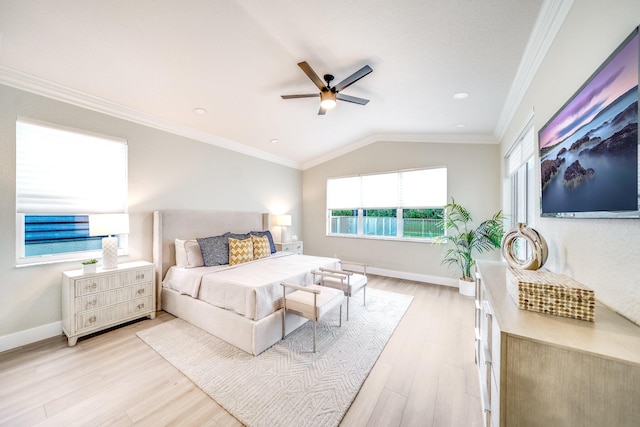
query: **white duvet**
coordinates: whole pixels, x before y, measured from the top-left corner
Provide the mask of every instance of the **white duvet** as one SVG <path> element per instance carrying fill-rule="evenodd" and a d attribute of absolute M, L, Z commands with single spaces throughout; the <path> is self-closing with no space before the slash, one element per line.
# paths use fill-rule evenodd
<path fill-rule="evenodd" d="M 282 288 L 279 284 L 284 281 L 306 285 L 312 282 L 311 271 L 320 267 L 338 268 L 339 259 L 279 252 L 269 257 L 233 266 L 225 265 L 221 266 L 190 268 L 171 267 L 166 275 L 162 285 L 178 292 L 219 307 L 231 310 L 253 320 L 260 320 L 282 307 Z"/>

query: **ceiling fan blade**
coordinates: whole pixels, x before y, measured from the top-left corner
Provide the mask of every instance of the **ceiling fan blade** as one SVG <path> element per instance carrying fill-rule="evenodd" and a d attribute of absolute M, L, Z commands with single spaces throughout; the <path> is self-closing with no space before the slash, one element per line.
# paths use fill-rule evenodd
<path fill-rule="evenodd" d="M 349 102 L 361 105 L 366 105 L 369 101 L 368 99 L 364 99 L 362 98 L 351 96 L 339 93 L 336 94 L 336 99 Z"/>
<path fill-rule="evenodd" d="M 321 106 L 320 107 L 318 113 L 318 115 L 325 115 L 327 111 L 327 109 L 326 109 Z"/>
<path fill-rule="evenodd" d="M 309 64 L 305 61 L 298 63 L 298 65 L 320 90 L 324 89 L 326 85 L 314 71 Z"/>
<path fill-rule="evenodd" d="M 318 97 L 321 95 L 318 93 L 314 94 L 308 94 L 288 95 L 281 95 L 281 98 L 283 99 L 287 99 L 306 98 Z"/>
<path fill-rule="evenodd" d="M 339 83 L 335 85 L 333 89 L 337 92 L 339 92 L 357 81 L 372 72 L 372 68 L 366 65 Z"/>

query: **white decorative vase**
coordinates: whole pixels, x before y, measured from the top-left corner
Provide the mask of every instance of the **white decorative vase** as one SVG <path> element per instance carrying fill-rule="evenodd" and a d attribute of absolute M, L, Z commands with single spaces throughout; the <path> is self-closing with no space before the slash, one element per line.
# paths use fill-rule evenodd
<path fill-rule="evenodd" d="M 475 281 L 469 281 L 461 279 L 459 279 L 459 292 L 461 295 L 474 297 L 475 295 L 475 290 L 476 286 Z"/>

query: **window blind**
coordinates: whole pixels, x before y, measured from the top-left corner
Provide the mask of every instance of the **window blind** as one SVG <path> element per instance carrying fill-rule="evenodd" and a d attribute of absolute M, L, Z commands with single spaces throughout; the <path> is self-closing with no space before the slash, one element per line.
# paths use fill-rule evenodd
<path fill-rule="evenodd" d="M 367 209 L 390 208 L 419 208 L 444 206 L 447 202 L 447 168 L 443 167 L 416 170 L 392 172 L 343 178 L 333 178 L 327 180 L 327 209 Z"/>
<path fill-rule="evenodd" d="M 16 213 L 57 214 L 79 214 L 127 212 L 127 146 L 126 141 L 57 127 L 19 118 L 16 125 Z"/>
<path fill-rule="evenodd" d="M 386 174 L 366 175 L 360 177 L 361 191 L 361 200 L 358 207 L 365 208 L 397 208 L 399 197 L 399 173 L 384 173 Z"/>
<path fill-rule="evenodd" d="M 347 177 L 345 178 L 328 179 L 327 184 L 327 204 L 330 209 L 354 209 L 359 207 L 360 203 L 360 177 Z"/>
<path fill-rule="evenodd" d="M 414 207 L 437 207 L 447 205 L 447 168 L 432 168 L 422 170 L 406 171 L 400 172 L 399 202 L 397 206 L 403 208 Z"/>
<path fill-rule="evenodd" d="M 505 156 L 507 173 L 508 177 L 514 173 L 531 158 L 534 156 L 536 143 L 533 123 L 531 120 L 519 137 L 509 150 Z"/>

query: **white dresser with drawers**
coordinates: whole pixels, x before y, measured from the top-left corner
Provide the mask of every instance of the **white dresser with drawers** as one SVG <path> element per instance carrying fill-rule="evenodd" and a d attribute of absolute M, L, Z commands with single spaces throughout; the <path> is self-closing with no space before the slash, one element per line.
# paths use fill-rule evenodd
<path fill-rule="evenodd" d="M 286 252 L 303 255 L 303 241 L 293 241 L 291 242 L 276 242 L 275 245 L 278 251 Z"/>
<path fill-rule="evenodd" d="M 155 317 L 155 300 L 154 267 L 152 263 L 144 261 L 119 264 L 115 269 L 103 270 L 99 269 L 94 273 L 84 274 L 82 270 L 67 271 L 63 273 L 62 292 L 62 328 L 68 339 L 69 346 L 74 346 L 77 342 L 78 338 L 128 321 L 147 316 L 152 319 Z"/>

